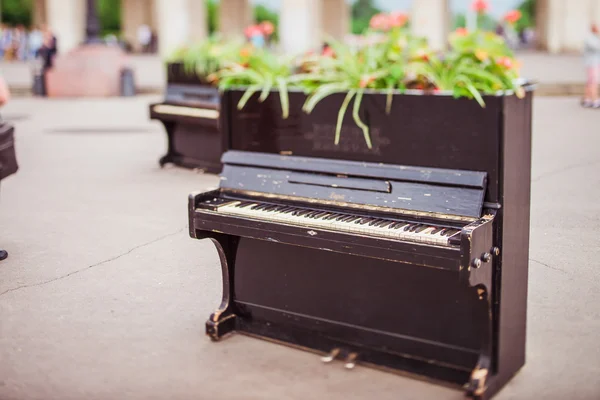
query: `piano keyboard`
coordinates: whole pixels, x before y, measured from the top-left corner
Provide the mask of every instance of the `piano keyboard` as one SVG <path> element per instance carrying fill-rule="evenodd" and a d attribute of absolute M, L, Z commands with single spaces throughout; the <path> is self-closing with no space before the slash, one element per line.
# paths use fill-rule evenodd
<path fill-rule="evenodd" d="M 183 116 L 196 117 L 208 119 L 218 119 L 219 115 L 219 111 L 211 109 L 198 108 L 161 104 L 153 107 L 153 111 L 157 113 Z"/>
<path fill-rule="evenodd" d="M 245 217 L 262 220 L 298 225 L 305 227 L 321 228 L 330 230 L 355 233 L 391 239 L 396 239 L 436 245 L 449 246 L 449 238 L 460 233 L 460 229 L 433 226 L 433 225 L 393 220 L 373 217 L 365 217 L 328 211 L 304 209 L 299 207 L 258 203 L 247 201 L 234 201 L 220 206 L 216 209 L 218 213 Z"/>

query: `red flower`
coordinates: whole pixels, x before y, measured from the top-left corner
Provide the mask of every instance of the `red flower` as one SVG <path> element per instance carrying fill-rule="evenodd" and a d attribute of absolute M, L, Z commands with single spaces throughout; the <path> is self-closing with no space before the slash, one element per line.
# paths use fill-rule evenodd
<path fill-rule="evenodd" d="M 487 0 L 473 0 L 472 4 L 471 5 L 471 9 L 480 14 L 487 12 L 489 8 L 489 4 Z"/>
<path fill-rule="evenodd" d="M 263 33 L 268 36 L 272 35 L 275 29 L 273 24 L 269 21 L 263 21 L 260 25 L 260 27 Z"/>
<path fill-rule="evenodd" d="M 328 57 L 333 58 L 335 55 L 335 53 L 331 47 L 327 47 L 323 50 L 322 54 L 324 57 Z"/>
<path fill-rule="evenodd" d="M 262 35 L 263 33 L 263 31 L 260 26 L 256 25 L 251 25 L 245 29 L 245 36 L 249 38 L 250 38 L 257 35 Z"/>
<path fill-rule="evenodd" d="M 517 22 L 517 21 L 521 19 L 522 15 L 521 11 L 517 10 L 512 10 L 505 14 L 505 15 L 503 19 L 507 22 L 513 24 Z"/>
<path fill-rule="evenodd" d="M 459 36 L 464 36 L 468 35 L 469 32 L 468 31 L 466 28 L 458 28 L 455 30 L 455 34 Z"/>
<path fill-rule="evenodd" d="M 400 12 L 393 12 L 389 14 L 388 21 L 389 25 L 393 28 L 398 28 L 403 26 L 407 23 L 408 19 L 409 19 L 407 14 Z"/>
<path fill-rule="evenodd" d="M 386 14 L 380 13 L 373 16 L 370 21 L 370 26 L 372 29 L 386 31 L 390 29 L 391 25 L 391 20 Z"/>
<path fill-rule="evenodd" d="M 509 69 L 513 68 L 514 64 L 512 59 L 509 57 L 501 57 L 496 60 L 496 64 L 497 64 L 507 69 Z"/>

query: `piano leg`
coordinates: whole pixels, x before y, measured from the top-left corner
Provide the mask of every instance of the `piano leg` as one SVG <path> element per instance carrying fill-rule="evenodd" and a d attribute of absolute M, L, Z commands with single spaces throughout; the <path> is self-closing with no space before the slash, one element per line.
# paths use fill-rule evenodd
<path fill-rule="evenodd" d="M 486 307 L 488 311 L 488 317 L 482 327 L 484 331 L 482 337 L 481 351 L 476 366 L 472 372 L 469 381 L 465 386 L 466 396 L 479 400 L 486 398 L 486 392 L 488 388 L 488 379 L 491 374 L 492 340 L 492 310 L 491 297 L 487 288 L 483 285 L 479 285 L 476 289 L 480 300 L 486 303 Z"/>
<path fill-rule="evenodd" d="M 175 125 L 173 122 L 169 122 L 161 121 L 164 126 L 165 130 L 167 134 L 167 153 L 159 159 L 159 164 L 161 168 L 165 165 L 173 162 L 173 152 L 174 147 L 173 142 L 173 132 Z"/>
<path fill-rule="evenodd" d="M 206 333 L 213 341 L 217 341 L 227 334 L 235 330 L 236 326 L 236 315 L 233 311 L 233 302 L 232 302 L 234 290 L 233 271 L 239 238 L 220 234 L 214 234 L 214 237 L 210 237 L 218 252 L 221 264 L 223 289 L 221 304 L 217 310 L 211 314 L 206 324 Z"/>

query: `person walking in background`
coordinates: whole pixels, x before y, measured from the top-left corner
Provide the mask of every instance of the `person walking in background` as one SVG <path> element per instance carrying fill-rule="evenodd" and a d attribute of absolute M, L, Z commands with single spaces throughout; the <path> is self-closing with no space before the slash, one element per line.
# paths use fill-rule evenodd
<path fill-rule="evenodd" d="M 143 24 L 138 27 L 137 34 L 137 38 L 140 49 L 142 53 L 150 53 L 150 48 L 152 37 L 152 32 L 149 26 L 145 24 Z"/>
<path fill-rule="evenodd" d="M 585 91 L 585 95 L 582 106 L 589 108 L 600 108 L 600 103 L 598 87 L 600 78 L 600 31 L 597 24 L 593 23 L 591 26 L 590 32 L 584 43 L 584 61 L 587 72 L 587 82 Z"/>
<path fill-rule="evenodd" d="M 3 77 L 0 74 L 0 107 L 5 105 L 9 100 L 10 98 L 10 92 L 8 86 L 5 81 Z M 0 261 L 5 259 L 8 257 L 8 253 L 4 250 L 0 248 Z M 0 125 L 2 125 L 2 122 L 0 117 Z"/>
<path fill-rule="evenodd" d="M 44 38 L 43 33 L 39 27 L 35 26 L 31 31 L 28 38 L 28 59 L 35 59 L 38 55 L 38 53 L 43 44 Z"/>

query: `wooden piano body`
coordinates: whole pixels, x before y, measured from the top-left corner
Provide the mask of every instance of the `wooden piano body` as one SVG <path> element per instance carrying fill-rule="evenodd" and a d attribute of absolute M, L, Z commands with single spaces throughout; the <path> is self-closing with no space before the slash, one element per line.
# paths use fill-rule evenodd
<path fill-rule="evenodd" d="M 523 100 L 512 96 L 487 98 L 488 108 L 446 125 L 434 106 L 429 109 L 429 121 L 415 109 L 410 117 L 420 119 L 425 128 L 408 138 L 399 126 L 397 136 L 387 136 L 387 146 L 378 155 L 394 154 L 397 163 L 360 162 L 361 155 L 298 143 L 300 156 L 275 155 L 250 151 L 228 151 L 223 158 L 224 167 L 219 189 L 189 195 L 189 234 L 196 239 L 212 239 L 221 257 L 223 284 L 223 302 L 207 321 L 206 332 L 215 341 L 234 331 L 323 353 L 325 362 L 341 358 L 349 368 L 362 363 L 417 375 L 462 387 L 468 396 L 480 399 L 491 398 L 525 364 L 526 310 L 528 269 L 532 92 Z M 329 152 L 327 159 L 317 152 Z"/>
<path fill-rule="evenodd" d="M 220 133 L 219 126 L 219 96 L 217 88 L 211 86 L 185 83 L 168 83 L 164 102 L 150 105 L 150 118 L 158 120 L 162 122 L 166 130 L 168 147 L 167 152 L 159 161 L 161 166 L 170 163 L 189 168 L 196 168 L 215 173 L 221 170 L 220 158 L 225 149 L 226 143 Z"/>

